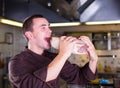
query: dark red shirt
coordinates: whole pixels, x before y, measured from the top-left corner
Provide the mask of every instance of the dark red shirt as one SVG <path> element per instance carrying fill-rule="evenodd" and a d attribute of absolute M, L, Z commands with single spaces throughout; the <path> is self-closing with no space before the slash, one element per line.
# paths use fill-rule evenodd
<path fill-rule="evenodd" d="M 85 84 L 96 77 L 96 74 L 93 74 L 88 65 L 88 63 L 83 67 L 81 68 L 78 66 L 67 61 L 66 62 L 61 71 L 58 77 L 54 80 L 47 82 L 45 82 L 47 74 L 47 68 L 50 62 L 55 58 L 56 54 L 50 53 L 51 52 L 46 52 L 42 55 L 39 55 L 27 49 L 27 50 L 24 51 L 12 58 L 11 59 L 9 63 L 9 77 L 11 84 L 13 87 L 14 88 L 59 88 L 59 79 L 60 77 L 65 80 L 68 84 L 77 84 L 81 85 Z"/>

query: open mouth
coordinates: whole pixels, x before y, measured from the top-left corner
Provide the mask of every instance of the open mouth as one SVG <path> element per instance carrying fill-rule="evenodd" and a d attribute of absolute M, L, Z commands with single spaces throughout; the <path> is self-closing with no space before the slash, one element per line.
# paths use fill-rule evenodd
<path fill-rule="evenodd" d="M 48 37 L 44 39 L 47 41 L 50 45 L 51 38 L 52 37 Z"/>

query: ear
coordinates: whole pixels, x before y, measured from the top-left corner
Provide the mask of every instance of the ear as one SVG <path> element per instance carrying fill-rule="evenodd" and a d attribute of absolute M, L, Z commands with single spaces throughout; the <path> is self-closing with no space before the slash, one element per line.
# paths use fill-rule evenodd
<path fill-rule="evenodd" d="M 28 32 L 25 32 L 25 35 L 29 40 L 32 39 L 32 33 L 30 31 L 26 31 Z"/>

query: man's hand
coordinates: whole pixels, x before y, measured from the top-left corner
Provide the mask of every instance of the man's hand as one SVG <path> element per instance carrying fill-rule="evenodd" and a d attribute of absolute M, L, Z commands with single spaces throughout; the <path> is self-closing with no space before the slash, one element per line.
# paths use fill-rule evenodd
<path fill-rule="evenodd" d="M 90 58 L 89 65 L 89 66 L 93 73 L 97 72 L 96 71 L 97 64 L 98 58 L 98 57 L 96 53 L 95 47 L 94 46 L 88 37 L 84 36 L 80 36 L 79 39 L 84 42 L 87 47 L 87 51 Z"/>

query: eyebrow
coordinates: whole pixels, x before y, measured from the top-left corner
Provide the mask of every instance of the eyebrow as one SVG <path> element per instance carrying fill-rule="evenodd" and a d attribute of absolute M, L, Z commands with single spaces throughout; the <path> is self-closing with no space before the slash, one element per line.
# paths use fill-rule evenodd
<path fill-rule="evenodd" d="M 44 26 L 50 26 L 50 24 L 46 25 L 47 24 L 42 24 L 41 27 Z"/>

